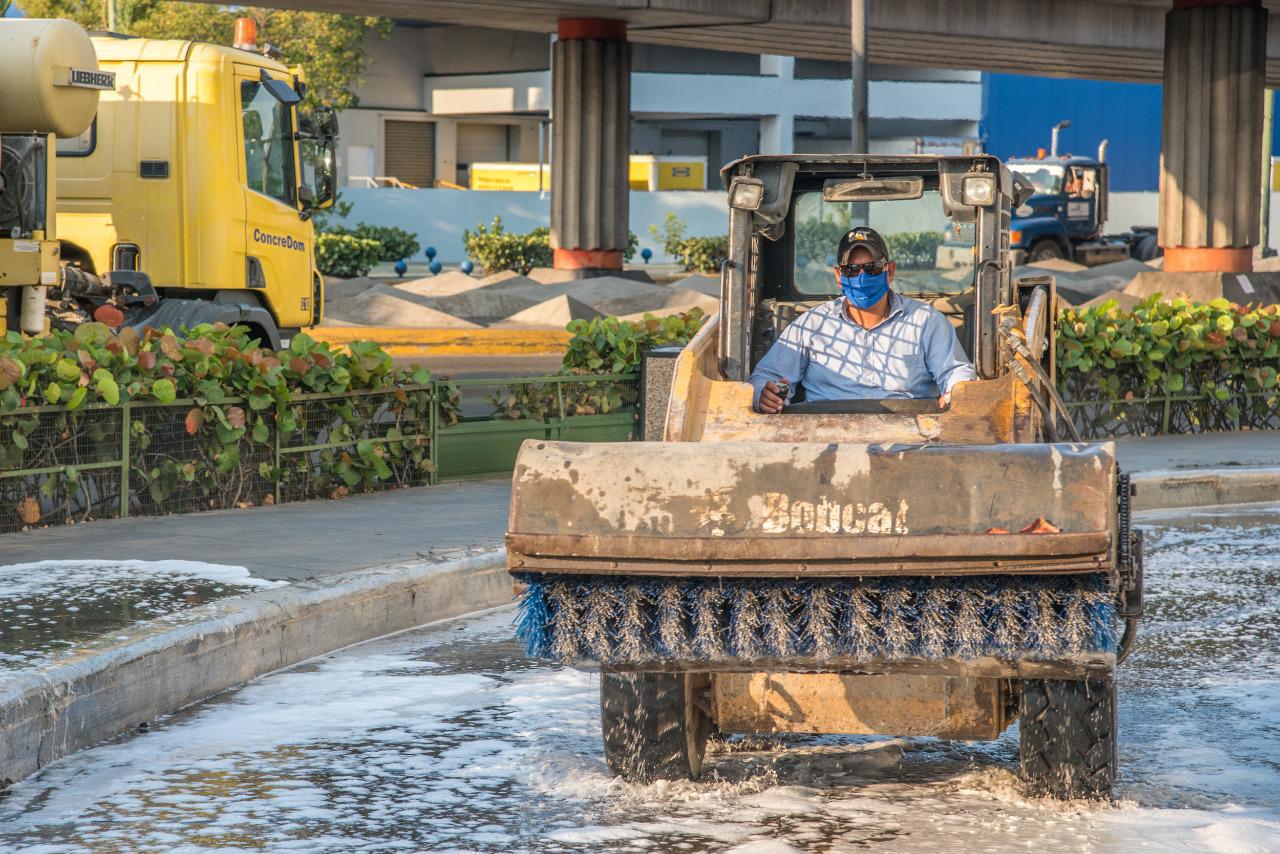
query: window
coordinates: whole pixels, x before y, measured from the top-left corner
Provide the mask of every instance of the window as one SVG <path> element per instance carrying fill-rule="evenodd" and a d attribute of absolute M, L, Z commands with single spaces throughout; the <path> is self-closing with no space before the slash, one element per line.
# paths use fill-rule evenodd
<path fill-rule="evenodd" d="M 1014 172 L 1022 174 L 1034 185 L 1037 194 L 1057 195 L 1061 192 L 1064 176 L 1064 170 L 1061 166 L 1034 164 L 1012 164 L 1009 168 Z"/>
<path fill-rule="evenodd" d="M 1095 195 L 1097 186 L 1097 170 L 1078 167 L 1071 167 L 1066 186 L 1069 196 L 1076 198 L 1090 199 Z"/>
<path fill-rule="evenodd" d="M 834 296 L 840 291 L 833 272 L 836 251 L 843 234 L 856 225 L 868 225 L 878 231 L 885 240 L 896 269 L 892 289 L 905 294 L 944 294 L 961 292 L 972 286 L 974 230 L 950 221 L 943 210 L 940 194 L 935 190 L 926 190 L 920 199 L 850 204 L 826 202 L 821 192 L 804 193 L 796 199 L 794 215 L 794 285 L 799 294 L 810 296 Z"/>
<path fill-rule="evenodd" d="M 295 205 L 295 178 L 291 113 L 290 108 L 275 98 L 258 82 L 243 82 L 241 86 L 243 126 L 247 185 L 251 189 L 291 205 Z"/>

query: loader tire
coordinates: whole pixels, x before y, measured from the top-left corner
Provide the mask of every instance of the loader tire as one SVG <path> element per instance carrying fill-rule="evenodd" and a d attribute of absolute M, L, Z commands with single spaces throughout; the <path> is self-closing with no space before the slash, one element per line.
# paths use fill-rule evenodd
<path fill-rule="evenodd" d="M 1116 737 L 1116 690 L 1113 676 L 1083 680 L 1023 680 L 1020 716 L 1020 775 L 1033 793 L 1063 799 L 1110 799 L 1116 775 L 1117 760 Z"/>
<path fill-rule="evenodd" d="M 695 699 L 695 694 L 706 681 L 705 675 L 653 672 L 604 672 L 601 676 L 601 724 L 605 757 L 611 771 L 629 782 L 647 783 L 657 780 L 695 779 L 699 776 L 711 722 Z"/>

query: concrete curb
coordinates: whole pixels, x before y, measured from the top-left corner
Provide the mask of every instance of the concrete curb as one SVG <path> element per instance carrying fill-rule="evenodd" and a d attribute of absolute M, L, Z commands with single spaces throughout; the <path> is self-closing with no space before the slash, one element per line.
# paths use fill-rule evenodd
<path fill-rule="evenodd" d="M 478 329 L 367 327 L 318 327 L 308 331 L 314 338 L 335 345 L 344 345 L 356 341 L 375 341 L 392 357 L 463 355 L 563 355 L 571 337 L 564 329 L 530 329 L 495 327 Z"/>
<path fill-rule="evenodd" d="M 0 682 L 0 783 L 22 779 L 52 761 L 259 676 L 342 647 L 442 619 L 511 603 L 514 589 L 505 568 L 505 551 L 497 549 L 477 555 L 439 562 L 422 561 L 381 566 L 235 597 L 134 626 L 93 643 L 80 656 Z"/>
<path fill-rule="evenodd" d="M 1280 500 L 1280 466 L 1256 468 L 1219 468 L 1196 470 L 1155 470 L 1132 473 L 1131 480 L 1137 486 L 1132 509 L 1139 511 L 1264 502 Z"/>

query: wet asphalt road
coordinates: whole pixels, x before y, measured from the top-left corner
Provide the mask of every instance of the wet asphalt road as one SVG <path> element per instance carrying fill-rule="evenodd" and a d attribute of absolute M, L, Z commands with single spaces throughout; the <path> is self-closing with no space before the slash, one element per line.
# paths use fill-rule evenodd
<path fill-rule="evenodd" d="M 600 756 L 595 676 L 525 660 L 511 639 L 511 609 L 384 639 L 260 680 L 137 733 L 60 761 L 0 797 L 0 849 L 20 851 L 731 851 L 755 853 L 803 851 L 1131 851 L 1280 852 L 1280 505 L 1148 516 L 1148 615 L 1137 651 L 1120 673 L 1121 776 L 1117 804 L 1061 803 L 1024 798 L 1015 777 L 1016 729 L 987 744 L 944 743 L 929 739 L 797 738 L 771 743 L 751 739 L 712 752 L 703 781 L 633 786 L 611 777 Z"/>

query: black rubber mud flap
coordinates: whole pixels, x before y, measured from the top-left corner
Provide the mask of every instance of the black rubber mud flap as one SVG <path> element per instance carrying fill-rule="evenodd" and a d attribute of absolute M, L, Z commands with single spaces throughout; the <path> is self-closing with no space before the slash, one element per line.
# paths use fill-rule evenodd
<path fill-rule="evenodd" d="M 705 677 L 675 673 L 643 672 L 602 672 L 601 677 L 601 722 L 605 758 L 611 770 L 630 782 L 648 783 L 657 780 L 696 779 L 700 773 L 711 722 L 695 697 Z"/>
<path fill-rule="evenodd" d="M 1116 735 L 1116 693 L 1114 677 L 1084 680 L 1023 680 L 1020 719 L 1020 772 L 1031 793 L 1065 799 L 1109 799 L 1115 782 L 1117 762 Z"/>

